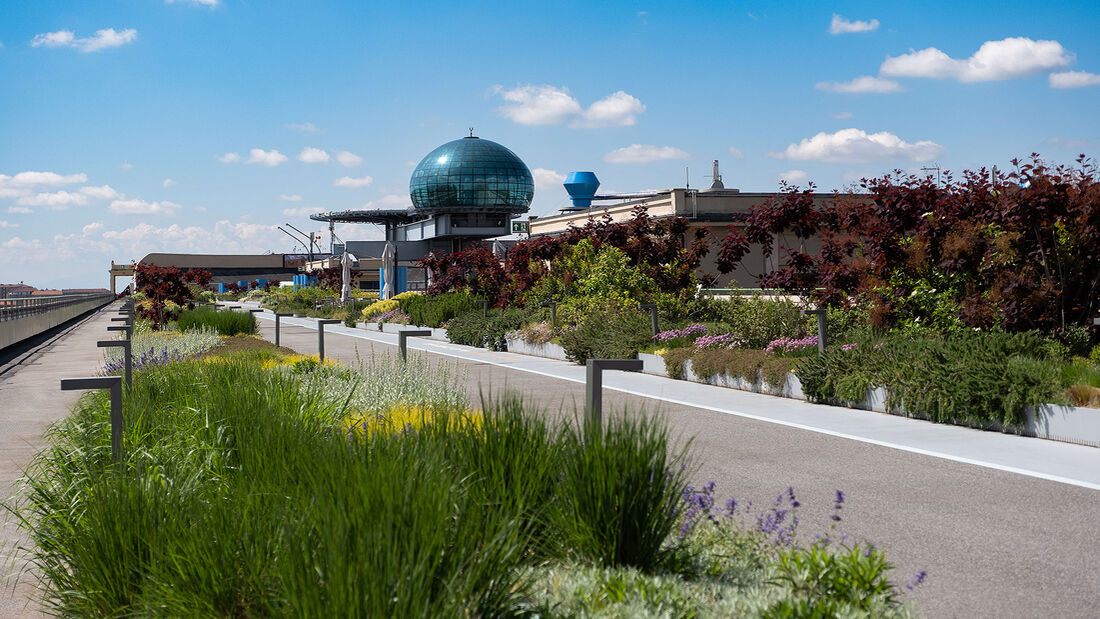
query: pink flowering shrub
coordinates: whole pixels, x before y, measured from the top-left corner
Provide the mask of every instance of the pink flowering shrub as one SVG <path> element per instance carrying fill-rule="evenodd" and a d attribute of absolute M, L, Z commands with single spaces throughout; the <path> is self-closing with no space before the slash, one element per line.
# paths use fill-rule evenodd
<path fill-rule="evenodd" d="M 796 339 L 784 337 L 771 341 L 765 349 L 766 352 L 777 355 L 784 356 L 802 356 L 817 348 L 818 344 L 818 336 L 811 336 L 806 338 Z"/>

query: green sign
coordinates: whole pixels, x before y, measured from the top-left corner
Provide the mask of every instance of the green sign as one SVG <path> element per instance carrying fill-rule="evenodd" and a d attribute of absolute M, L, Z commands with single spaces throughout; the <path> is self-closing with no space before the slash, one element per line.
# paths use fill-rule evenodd
<path fill-rule="evenodd" d="M 529 222 L 519 221 L 512 221 L 512 233 L 529 233 Z"/>

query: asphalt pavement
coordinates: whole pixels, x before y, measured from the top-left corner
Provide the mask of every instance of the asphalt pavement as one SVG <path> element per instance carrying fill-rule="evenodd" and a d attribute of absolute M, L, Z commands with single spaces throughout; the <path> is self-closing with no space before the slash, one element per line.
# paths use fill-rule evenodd
<path fill-rule="evenodd" d="M 761 511 L 790 486 L 802 504 L 799 529 L 805 540 L 827 531 L 836 489 L 846 492 L 839 532 L 883 547 L 895 568 L 894 581 L 904 586 L 920 569 L 928 573 L 925 583 L 906 596 L 928 617 L 1097 617 L 1100 608 L 1100 449 L 948 426 L 865 411 L 858 411 L 639 374 L 613 372 L 605 374 L 604 410 L 660 412 L 680 439 L 690 440 L 696 482 L 715 481 L 720 502 L 731 496 Z M 464 375 L 472 405 L 485 390 L 517 392 L 548 415 L 572 415 L 584 405 L 583 368 L 565 362 L 481 350 L 418 338 L 409 340 L 410 354 L 427 354 L 433 363 L 443 364 Z M 396 355 L 395 335 L 330 325 L 326 329 L 326 355 L 351 365 L 375 355 Z M 317 353 L 317 330 L 310 319 L 283 319 L 282 344 L 303 353 Z M 262 336 L 273 339 L 272 315 L 262 314 L 259 321 Z"/>

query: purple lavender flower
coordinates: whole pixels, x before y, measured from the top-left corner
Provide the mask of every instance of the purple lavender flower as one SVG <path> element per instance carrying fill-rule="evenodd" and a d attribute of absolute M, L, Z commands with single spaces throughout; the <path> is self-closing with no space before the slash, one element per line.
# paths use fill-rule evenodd
<path fill-rule="evenodd" d="M 914 577 L 906 587 L 908 591 L 912 591 L 923 583 L 927 575 L 927 571 L 923 570 L 918 570 Z"/>

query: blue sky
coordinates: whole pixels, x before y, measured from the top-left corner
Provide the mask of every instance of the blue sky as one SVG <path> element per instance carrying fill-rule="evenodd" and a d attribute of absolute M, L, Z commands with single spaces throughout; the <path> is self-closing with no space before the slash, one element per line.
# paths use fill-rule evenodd
<path fill-rule="evenodd" d="M 535 215 L 549 214 L 567 202 L 560 181 L 570 170 L 594 170 L 608 192 L 683 186 L 687 167 L 693 187 L 709 184 L 710 161 L 720 159 L 725 185 L 748 191 L 775 191 L 781 178 L 839 190 L 862 177 L 935 165 L 954 170 L 999 165 L 1037 151 L 1053 163 L 1100 151 L 1100 3 L 1082 2 L 915 3 L 705 2 L 654 3 L 294 2 L 244 0 L 68 2 L 37 1 L 0 3 L 0 282 L 24 281 L 40 287 L 102 286 L 110 260 L 126 262 L 154 251 L 210 253 L 293 251 L 292 241 L 273 227 L 286 222 L 312 230 L 308 212 L 406 204 L 411 168 L 435 146 L 467 134 L 467 127 L 514 150 L 536 174 Z M 342 238 L 379 238 L 374 226 L 340 226 Z"/>

